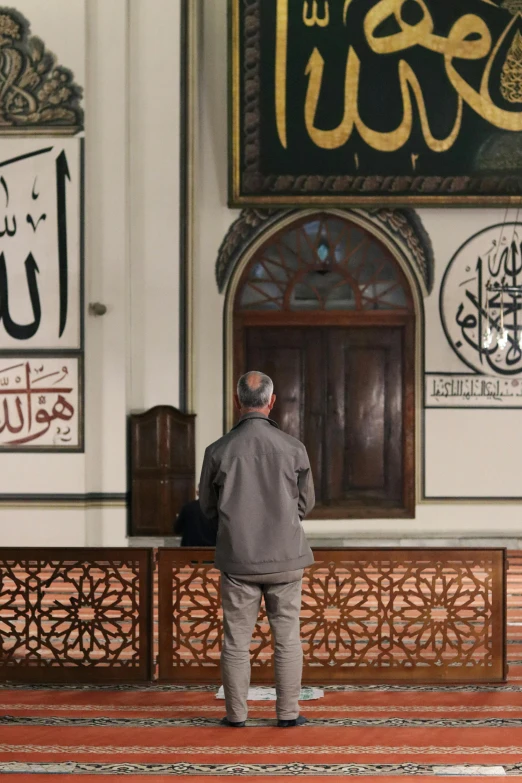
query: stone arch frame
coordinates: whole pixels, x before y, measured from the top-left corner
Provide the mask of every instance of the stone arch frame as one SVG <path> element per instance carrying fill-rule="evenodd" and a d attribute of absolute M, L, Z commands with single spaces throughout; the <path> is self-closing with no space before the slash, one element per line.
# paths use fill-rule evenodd
<path fill-rule="evenodd" d="M 230 227 L 219 250 L 216 265 L 216 281 L 220 292 L 224 291 L 242 259 L 252 245 L 256 244 L 256 249 L 280 229 L 305 216 L 320 212 L 337 216 L 353 222 L 364 228 L 384 242 L 398 260 L 401 267 L 405 265 L 413 271 L 424 296 L 428 296 L 433 287 L 434 271 L 433 251 L 430 239 L 418 215 L 412 209 L 382 209 L 369 212 L 361 209 L 317 209 L 275 210 L 245 209 Z M 262 237 L 264 242 L 257 242 Z"/>
<path fill-rule="evenodd" d="M 423 299 L 432 292 L 434 279 L 434 256 L 430 239 L 418 215 L 412 209 L 382 209 L 369 212 L 362 209 L 342 209 L 317 207 L 308 209 L 273 210 L 245 209 L 230 227 L 219 250 L 216 265 L 216 280 L 219 291 L 225 293 L 224 320 L 223 390 L 224 394 L 224 431 L 228 431 L 233 423 L 233 407 L 234 305 L 239 283 L 246 268 L 258 250 L 275 234 L 308 216 L 312 216 L 318 213 L 335 216 L 354 223 L 367 231 L 386 246 L 402 270 L 410 286 L 415 316 L 415 392 L 416 404 L 415 423 L 416 503 L 422 495 L 421 453 L 422 413 L 424 366 L 424 310 Z"/>

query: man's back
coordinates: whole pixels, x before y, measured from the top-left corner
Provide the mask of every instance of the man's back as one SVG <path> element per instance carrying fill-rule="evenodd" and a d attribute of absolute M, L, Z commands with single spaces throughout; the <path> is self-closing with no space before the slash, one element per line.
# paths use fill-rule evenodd
<path fill-rule="evenodd" d="M 314 505 L 314 492 L 309 460 L 303 443 L 281 432 L 268 417 L 276 402 L 273 381 L 264 373 L 252 371 L 239 378 L 235 402 L 242 418 L 231 432 L 208 448 L 205 455 L 200 484 L 200 500 L 203 512 L 219 523 L 215 562 L 221 573 L 221 595 L 223 611 L 223 640 L 221 660 L 227 715 L 221 722 L 225 726 L 244 727 L 248 711 L 247 697 L 250 678 L 250 642 L 263 597 L 275 644 L 274 662 L 277 698 L 276 709 L 279 727 L 303 725 L 307 720 L 299 714 L 298 703 L 301 685 L 303 653 L 300 637 L 300 613 L 303 569 L 314 562 L 301 522 Z"/>
<path fill-rule="evenodd" d="M 313 556 L 305 537 L 301 521 L 314 506 L 314 490 L 308 457 L 304 445 L 294 438 L 280 431 L 275 424 L 265 416 L 255 412 L 245 414 L 233 430 L 207 449 L 202 473 L 200 503 L 206 516 L 219 519 L 216 553 L 216 566 L 223 572 L 235 574 L 269 574 L 303 568 L 313 563 Z"/>

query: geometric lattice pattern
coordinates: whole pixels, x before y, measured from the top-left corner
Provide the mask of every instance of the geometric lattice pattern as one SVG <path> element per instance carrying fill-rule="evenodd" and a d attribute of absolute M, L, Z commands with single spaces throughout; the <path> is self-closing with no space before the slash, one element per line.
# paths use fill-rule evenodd
<path fill-rule="evenodd" d="M 413 668 L 423 677 L 427 671 L 430 677 L 440 668 L 465 672 L 464 677 L 472 671 L 474 677 L 481 672 L 488 680 L 494 666 L 493 559 L 479 561 L 458 559 L 448 560 L 447 554 L 426 558 L 418 551 L 413 557 L 397 560 L 387 555 L 365 560 L 344 558 L 341 562 L 319 563 L 308 572 L 303 591 L 302 634 L 308 667 L 353 668 L 360 679 L 362 669 L 371 676 L 378 670 L 409 675 Z"/>
<path fill-rule="evenodd" d="M 345 550 L 315 550 L 316 563 L 304 573 L 301 621 L 304 656 L 304 683 L 365 681 L 456 682 L 498 682 L 505 679 L 505 550 Z M 0 680 L 54 682 L 146 681 L 150 679 L 154 608 L 152 598 L 152 550 L 118 549 L 37 549 L 0 549 Z M 164 681 L 206 683 L 219 682 L 222 635 L 219 576 L 213 565 L 213 550 L 176 549 L 158 551 L 157 591 L 159 678 Z M 252 642 L 253 681 L 272 682 L 272 639 L 266 615 L 261 613 Z"/>
<path fill-rule="evenodd" d="M 151 550 L 115 549 L 89 550 L 26 549 L 14 550 L 0 550 L 0 675 L 11 680 L 55 681 L 146 680 L 150 673 L 149 639 Z"/>
<path fill-rule="evenodd" d="M 504 602 L 505 554 L 503 550 L 420 550 L 315 550 L 316 563 L 304 573 L 301 621 L 304 661 L 303 682 L 395 681 L 438 682 L 474 681 L 498 682 L 505 679 L 505 615 Z M 159 678 L 164 681 L 216 682 L 220 680 L 219 666 L 222 634 L 222 614 L 219 595 L 219 573 L 214 569 L 208 553 L 201 550 L 163 550 L 159 553 L 160 609 Z M 260 616 L 252 641 L 253 682 L 272 681 L 272 638 L 265 613 Z"/>
<path fill-rule="evenodd" d="M 261 311 L 289 310 L 293 311 L 412 310 L 412 303 L 404 276 L 389 250 L 367 231 L 353 223 L 328 215 L 319 213 L 276 234 L 257 252 L 243 275 L 237 300 L 240 311 L 256 310 Z"/>

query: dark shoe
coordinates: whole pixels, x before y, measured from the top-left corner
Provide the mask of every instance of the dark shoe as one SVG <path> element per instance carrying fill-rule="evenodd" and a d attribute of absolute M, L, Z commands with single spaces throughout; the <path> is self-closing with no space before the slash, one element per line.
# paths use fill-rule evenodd
<path fill-rule="evenodd" d="M 223 726 L 237 728 L 241 728 L 245 727 L 246 723 L 246 721 L 240 722 L 233 722 L 229 721 L 227 717 L 225 717 L 220 721 L 220 725 Z"/>
<path fill-rule="evenodd" d="M 278 720 L 277 726 L 281 728 L 285 728 L 292 727 L 301 726 L 309 722 L 305 716 L 298 716 L 298 718 L 293 720 Z"/>

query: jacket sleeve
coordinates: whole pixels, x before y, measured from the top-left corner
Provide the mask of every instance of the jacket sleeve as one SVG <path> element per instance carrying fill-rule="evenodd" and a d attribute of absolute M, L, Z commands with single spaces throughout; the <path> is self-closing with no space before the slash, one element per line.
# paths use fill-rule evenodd
<path fill-rule="evenodd" d="M 199 485 L 199 500 L 201 509 L 204 515 L 210 520 L 217 520 L 218 516 L 218 497 L 214 483 L 215 477 L 215 471 L 211 454 L 208 447 L 205 453 Z"/>
<path fill-rule="evenodd" d="M 315 493 L 312 473 L 307 453 L 304 448 L 301 463 L 301 467 L 298 472 L 298 488 L 299 492 L 298 505 L 298 510 L 299 518 L 302 520 L 312 511 L 315 505 Z"/>

